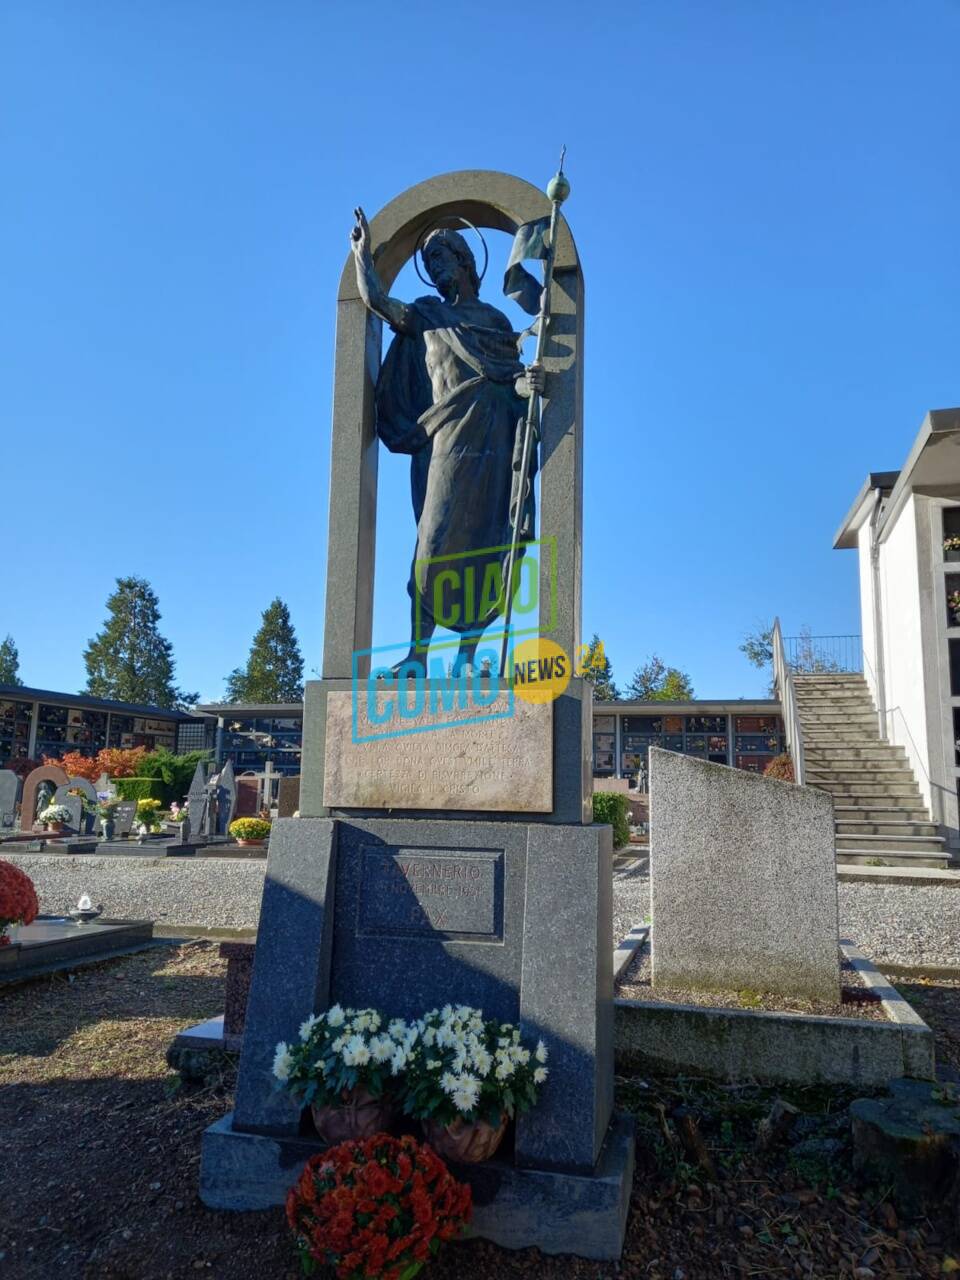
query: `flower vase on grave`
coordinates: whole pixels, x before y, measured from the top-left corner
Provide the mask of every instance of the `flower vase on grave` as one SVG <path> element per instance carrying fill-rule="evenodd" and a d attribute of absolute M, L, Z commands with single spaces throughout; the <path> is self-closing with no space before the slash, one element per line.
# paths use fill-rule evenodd
<path fill-rule="evenodd" d="M 347 1092 L 345 1101 L 339 1105 L 311 1106 L 311 1113 L 318 1134 L 323 1141 L 332 1146 L 345 1141 L 365 1139 L 381 1132 L 389 1132 L 395 1122 L 397 1109 L 393 1099 L 385 1095 L 375 1099 L 362 1085 Z"/>
<path fill-rule="evenodd" d="M 101 818 L 101 834 L 103 839 L 109 841 L 114 838 L 115 828 L 115 823 L 113 818 Z"/>
<path fill-rule="evenodd" d="M 443 1160 L 461 1163 L 480 1163 L 492 1158 L 501 1144 L 509 1118 L 503 1113 L 496 1128 L 481 1120 L 470 1123 L 458 1116 L 448 1124 L 432 1119 L 421 1121 L 426 1141 Z"/>

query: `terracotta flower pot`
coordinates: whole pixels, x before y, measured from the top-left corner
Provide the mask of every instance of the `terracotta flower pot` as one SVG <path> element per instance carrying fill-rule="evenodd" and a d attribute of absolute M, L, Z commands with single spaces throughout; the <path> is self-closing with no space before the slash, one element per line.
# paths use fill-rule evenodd
<path fill-rule="evenodd" d="M 364 1139 L 381 1132 L 389 1132 L 396 1115 L 396 1107 L 392 1098 L 385 1096 L 375 1099 L 362 1086 L 351 1091 L 348 1101 L 338 1105 L 311 1106 L 311 1112 L 317 1132 L 322 1140 L 332 1146 L 348 1140 Z"/>
<path fill-rule="evenodd" d="M 62 834 L 66 829 L 66 825 L 63 823 L 56 822 L 58 823 L 48 823 L 44 826 L 47 833 L 58 834 Z"/>
<path fill-rule="evenodd" d="M 508 1122 L 508 1116 L 502 1113 L 498 1127 L 493 1127 L 482 1120 L 470 1123 L 458 1117 L 446 1125 L 436 1119 L 426 1119 L 422 1123 L 425 1138 L 436 1153 L 446 1160 L 462 1163 L 478 1163 L 491 1159 L 502 1141 Z"/>
<path fill-rule="evenodd" d="M 252 847 L 262 847 L 266 843 L 264 839 L 243 839 L 239 838 L 235 841 L 239 846 Z"/>

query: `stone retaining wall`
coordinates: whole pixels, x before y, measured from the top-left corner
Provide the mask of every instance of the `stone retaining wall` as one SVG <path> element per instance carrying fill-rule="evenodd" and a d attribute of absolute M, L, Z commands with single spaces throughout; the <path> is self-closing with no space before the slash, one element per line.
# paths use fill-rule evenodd
<path fill-rule="evenodd" d="M 188 926 L 213 929 L 256 930 L 267 860 L 216 857 L 162 858 L 144 856 L 66 855 L 14 853 L 4 849 L 1 857 L 20 867 L 34 881 L 43 914 L 62 914 L 86 892 L 96 905 L 103 904 L 105 916 L 117 919 L 149 919 L 162 926 Z"/>

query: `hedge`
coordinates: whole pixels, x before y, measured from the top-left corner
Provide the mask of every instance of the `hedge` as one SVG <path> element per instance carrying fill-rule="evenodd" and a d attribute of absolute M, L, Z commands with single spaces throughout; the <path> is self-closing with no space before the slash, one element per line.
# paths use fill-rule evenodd
<path fill-rule="evenodd" d="M 628 816 L 629 812 L 627 797 L 622 793 L 593 792 L 593 822 L 609 824 L 613 826 L 613 843 L 615 849 L 628 844 L 630 837 Z"/>
<path fill-rule="evenodd" d="M 113 780 L 119 799 L 128 801 L 154 798 L 163 803 L 165 788 L 161 779 L 133 777 L 131 778 L 119 778 Z"/>

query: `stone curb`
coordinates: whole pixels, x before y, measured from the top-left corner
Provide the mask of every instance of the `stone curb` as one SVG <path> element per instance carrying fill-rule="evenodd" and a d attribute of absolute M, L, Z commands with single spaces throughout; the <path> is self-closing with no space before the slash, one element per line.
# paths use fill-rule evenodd
<path fill-rule="evenodd" d="M 860 865 L 839 863 L 837 867 L 837 878 L 839 882 L 898 885 L 937 886 L 960 888 L 960 871 L 945 869 L 918 867 L 883 867 L 879 868 Z"/>
<path fill-rule="evenodd" d="M 613 951 L 613 973 L 614 983 L 619 978 L 629 965 L 635 954 L 649 936 L 649 925 L 644 924 L 634 926 L 626 937 Z"/>

